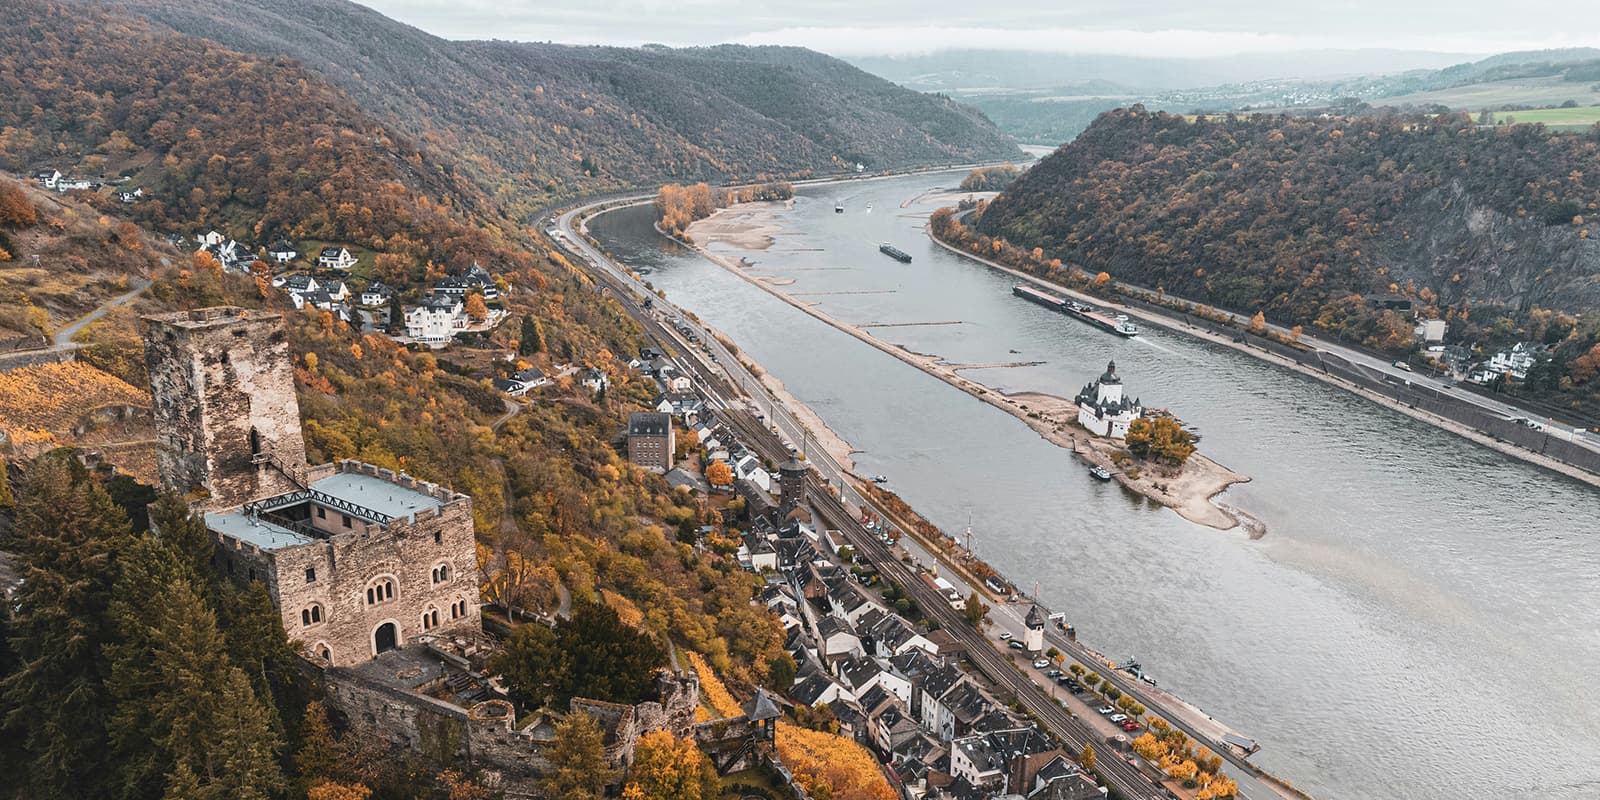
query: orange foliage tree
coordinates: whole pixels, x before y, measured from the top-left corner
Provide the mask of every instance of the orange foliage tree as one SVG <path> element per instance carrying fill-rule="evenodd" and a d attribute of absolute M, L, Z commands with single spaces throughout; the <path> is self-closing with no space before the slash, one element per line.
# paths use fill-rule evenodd
<path fill-rule="evenodd" d="M 894 800 L 896 794 L 882 773 L 875 757 L 860 744 L 842 736 L 807 729 L 779 721 L 776 743 L 779 759 L 791 769 L 802 786 L 812 795 L 857 800 Z"/>

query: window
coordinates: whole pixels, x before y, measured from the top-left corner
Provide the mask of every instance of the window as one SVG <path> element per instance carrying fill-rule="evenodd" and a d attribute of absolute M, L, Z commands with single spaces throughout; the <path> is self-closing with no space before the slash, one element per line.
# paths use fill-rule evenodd
<path fill-rule="evenodd" d="M 442 531 L 435 531 L 433 535 L 434 541 L 436 545 L 442 544 Z"/>
<path fill-rule="evenodd" d="M 395 584 L 393 578 L 380 578 L 369 586 L 366 591 L 367 604 L 372 605 L 394 599 L 395 594 Z"/>
<path fill-rule="evenodd" d="M 308 584 L 316 581 L 316 572 L 314 567 L 309 567 L 305 569 L 305 580 Z"/>
<path fill-rule="evenodd" d="M 432 583 L 437 584 L 450 581 L 450 566 L 446 563 L 433 568 L 432 573 Z"/>
<path fill-rule="evenodd" d="M 349 515 L 345 514 L 341 516 L 342 526 L 345 528 L 352 528 L 352 519 Z"/>
<path fill-rule="evenodd" d="M 323 619 L 321 608 L 319 604 L 315 604 L 302 610 L 302 625 L 307 626 L 321 623 Z"/>
<path fill-rule="evenodd" d="M 316 510 L 318 519 L 326 519 L 326 509 L 319 506 Z"/>
<path fill-rule="evenodd" d="M 424 630 L 429 630 L 439 625 L 439 611 L 436 609 L 429 609 L 422 614 L 421 619 L 422 626 Z"/>

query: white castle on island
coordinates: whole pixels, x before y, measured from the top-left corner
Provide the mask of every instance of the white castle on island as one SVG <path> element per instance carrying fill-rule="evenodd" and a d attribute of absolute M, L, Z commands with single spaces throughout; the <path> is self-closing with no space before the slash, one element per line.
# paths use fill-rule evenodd
<path fill-rule="evenodd" d="M 1125 439 L 1131 422 L 1142 415 L 1143 409 L 1137 398 L 1130 400 L 1124 394 L 1121 378 L 1116 374 L 1114 361 L 1110 361 L 1105 373 L 1097 380 L 1087 385 L 1081 390 L 1076 399 L 1079 408 L 1078 423 L 1096 435 Z"/>

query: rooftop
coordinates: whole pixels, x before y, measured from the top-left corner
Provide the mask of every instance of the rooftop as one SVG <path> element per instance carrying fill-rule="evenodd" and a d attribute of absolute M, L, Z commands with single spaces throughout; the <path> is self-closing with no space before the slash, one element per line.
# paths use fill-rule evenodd
<path fill-rule="evenodd" d="M 427 493 L 402 486 L 379 477 L 351 472 L 339 472 L 311 483 L 311 489 L 358 506 L 374 511 L 391 518 L 409 517 L 420 511 L 440 509 L 444 504 L 439 498 Z"/>
<path fill-rule="evenodd" d="M 318 541 L 319 537 L 264 519 L 261 514 L 304 503 L 316 503 L 380 525 L 400 518 L 413 518 L 419 512 L 438 512 L 450 497 L 465 497 L 444 491 L 444 498 L 430 492 L 431 484 L 418 483 L 412 488 L 376 475 L 369 475 L 357 470 L 377 468 L 342 461 L 337 472 L 311 482 L 309 488 L 262 500 L 233 511 L 207 513 L 204 518 L 209 529 L 264 550 L 274 550 Z M 398 480 L 412 481 L 408 476 Z"/>

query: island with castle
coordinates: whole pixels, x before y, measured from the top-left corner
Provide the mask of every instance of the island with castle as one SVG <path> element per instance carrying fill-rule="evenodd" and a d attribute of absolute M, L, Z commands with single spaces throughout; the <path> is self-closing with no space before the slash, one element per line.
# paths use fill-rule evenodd
<path fill-rule="evenodd" d="M 144 317 L 143 332 L 159 450 L 159 473 L 165 488 L 187 498 L 215 540 L 214 567 L 237 582 L 264 584 L 307 669 L 321 685 L 327 704 L 360 736 L 411 751 L 446 749 L 462 767 L 483 776 L 507 798 L 536 798 L 538 781 L 550 766 L 544 754 L 555 744 L 551 722 L 538 712 L 522 717 L 484 669 L 496 642 L 485 633 L 480 615 L 471 497 L 399 472 L 352 460 L 307 467 L 287 331 L 280 314 L 230 306 Z M 662 669 L 655 678 L 656 698 L 632 706 L 574 697 L 568 710 L 593 716 L 604 730 L 607 757 L 619 768 L 630 765 L 638 738 L 660 729 L 697 742 L 723 773 L 748 768 L 766 757 L 773 741 L 775 706 L 759 691 L 744 716 L 696 724 L 701 688 L 695 671 Z"/>

